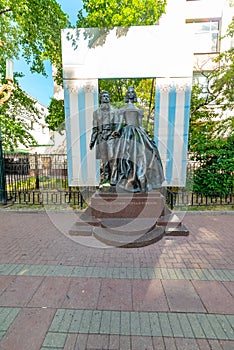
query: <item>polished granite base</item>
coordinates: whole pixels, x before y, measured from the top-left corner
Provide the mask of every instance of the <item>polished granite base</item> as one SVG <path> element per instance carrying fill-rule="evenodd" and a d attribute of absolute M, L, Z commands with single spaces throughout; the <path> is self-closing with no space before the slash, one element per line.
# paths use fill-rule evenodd
<path fill-rule="evenodd" d="M 118 247 L 139 247 L 148 245 L 156 242 L 163 238 L 164 235 L 177 236 L 187 236 L 189 233 L 187 229 L 182 223 L 181 219 L 170 211 L 166 206 L 164 196 L 158 191 L 153 191 L 146 193 L 116 193 L 105 191 L 98 191 L 92 196 L 90 205 L 80 217 L 70 230 L 69 233 L 72 236 L 92 236 L 99 240 L 107 245 Z"/>

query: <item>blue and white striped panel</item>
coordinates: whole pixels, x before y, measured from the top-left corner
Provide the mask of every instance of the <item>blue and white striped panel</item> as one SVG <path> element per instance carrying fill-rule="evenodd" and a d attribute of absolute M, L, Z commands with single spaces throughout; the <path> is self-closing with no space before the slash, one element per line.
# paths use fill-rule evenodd
<path fill-rule="evenodd" d="M 93 111 L 98 107 L 98 79 L 94 80 L 86 81 L 80 81 L 76 80 L 70 81 L 66 80 L 64 85 L 66 128 L 67 154 L 68 160 L 68 178 L 69 186 L 97 186 L 100 181 L 100 163 L 96 159 L 95 150 L 90 151 L 89 148 L 90 138 L 92 130 Z"/>
<path fill-rule="evenodd" d="M 162 186 L 174 186 L 183 187 L 186 183 L 186 169 L 187 159 L 188 137 L 190 110 L 190 103 L 192 78 L 156 78 L 155 113 L 154 138 L 160 153 L 164 168 L 165 180 Z"/>

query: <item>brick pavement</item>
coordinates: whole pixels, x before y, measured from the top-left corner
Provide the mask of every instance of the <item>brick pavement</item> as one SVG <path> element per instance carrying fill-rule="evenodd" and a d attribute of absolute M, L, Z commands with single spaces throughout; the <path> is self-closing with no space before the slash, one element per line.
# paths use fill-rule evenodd
<path fill-rule="evenodd" d="M 53 350 L 57 349 L 74 350 L 99 350 L 103 349 L 116 350 L 184 350 L 204 350 L 208 349 L 221 350 L 234 349 L 234 237 L 233 233 L 234 215 L 186 214 L 184 222 L 191 232 L 188 237 L 166 237 L 154 244 L 143 248 L 126 249 L 118 248 L 88 246 L 87 241 L 74 242 L 66 236 L 66 226 L 70 219 L 66 213 L 27 213 L 0 211 L 0 350 Z"/>

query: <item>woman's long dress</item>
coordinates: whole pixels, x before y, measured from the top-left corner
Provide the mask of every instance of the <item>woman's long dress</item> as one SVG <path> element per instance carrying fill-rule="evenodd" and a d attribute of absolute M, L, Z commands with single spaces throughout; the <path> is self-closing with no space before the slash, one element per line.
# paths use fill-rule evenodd
<path fill-rule="evenodd" d="M 123 127 L 119 127 L 120 135 L 116 145 L 113 169 L 111 179 L 111 185 L 116 185 L 119 191 L 120 190 L 131 192 L 147 192 L 153 189 L 160 188 L 164 179 L 163 169 L 161 159 L 155 143 L 148 135 L 141 125 L 142 123 L 143 112 L 130 102 L 124 109 L 120 110 L 120 125 Z"/>

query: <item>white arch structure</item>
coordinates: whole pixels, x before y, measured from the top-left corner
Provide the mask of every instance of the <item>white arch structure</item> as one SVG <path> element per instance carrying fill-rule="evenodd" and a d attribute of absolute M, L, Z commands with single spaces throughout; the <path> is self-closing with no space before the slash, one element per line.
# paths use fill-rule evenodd
<path fill-rule="evenodd" d="M 163 163 L 166 180 L 163 186 L 184 186 L 186 178 L 186 166 L 190 109 L 190 100 L 192 80 L 193 56 L 191 45 L 192 37 L 186 26 L 183 11 L 185 0 L 168 0 L 167 9 L 167 14 L 161 18 L 159 24 L 152 26 L 131 27 L 127 28 L 118 27 L 111 29 L 100 28 L 78 29 L 67 29 L 62 31 L 62 50 L 67 143 L 69 186 L 95 186 L 99 184 L 99 163 L 95 158 L 95 152 L 89 150 L 90 135 L 92 130 L 92 119 L 93 111 L 98 107 L 98 78 L 139 78 L 156 77 L 155 116 L 154 135 Z"/>

